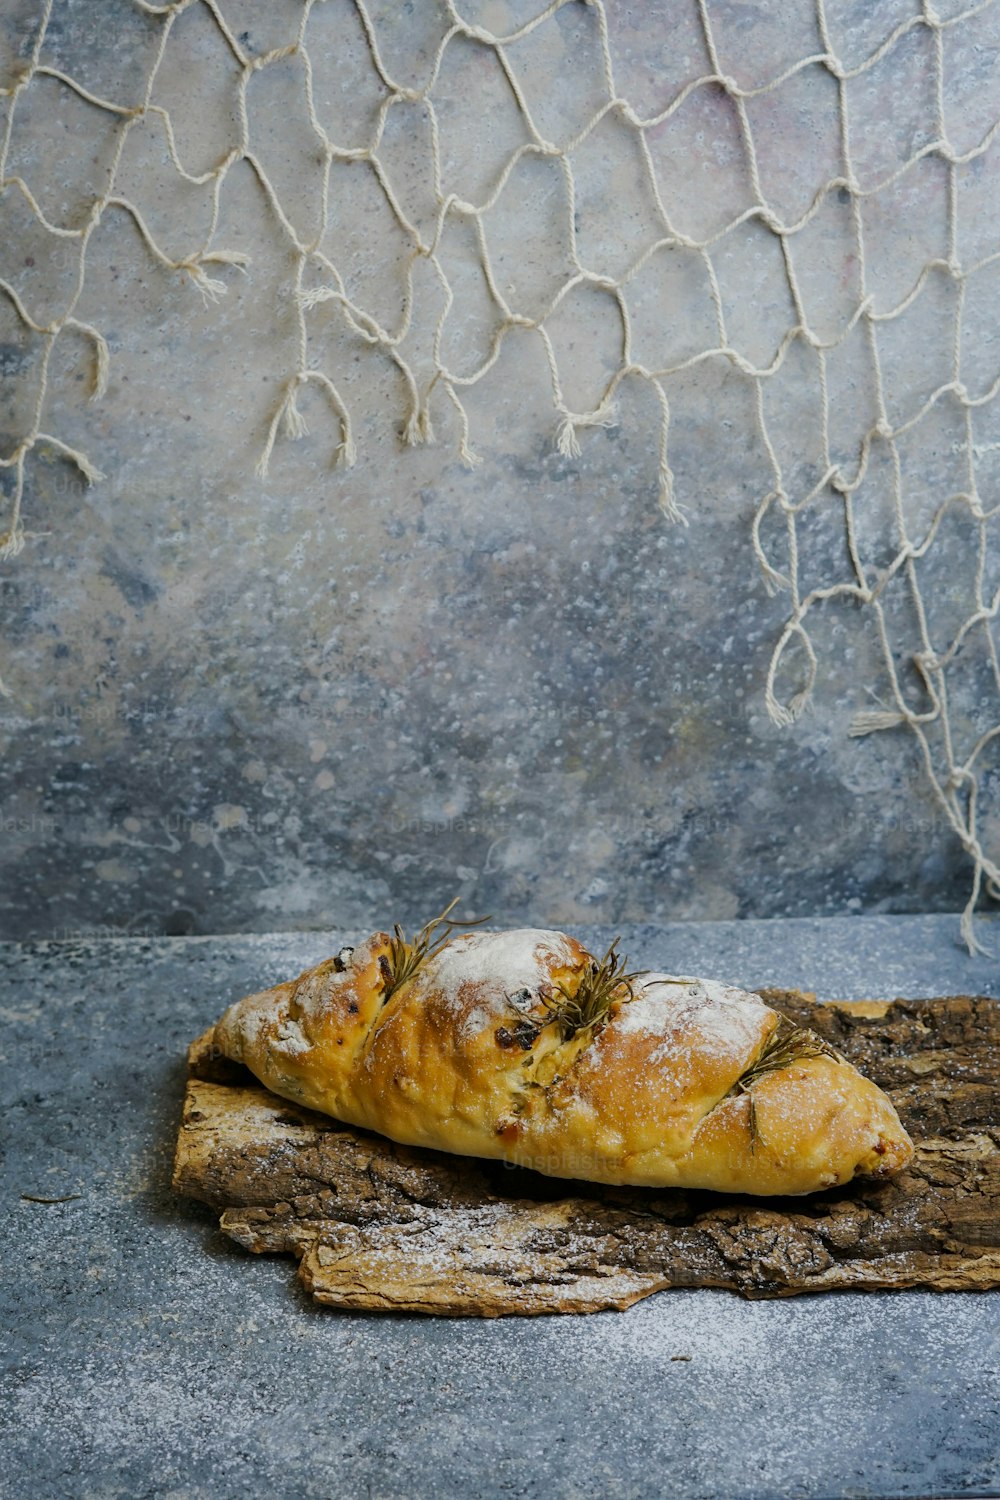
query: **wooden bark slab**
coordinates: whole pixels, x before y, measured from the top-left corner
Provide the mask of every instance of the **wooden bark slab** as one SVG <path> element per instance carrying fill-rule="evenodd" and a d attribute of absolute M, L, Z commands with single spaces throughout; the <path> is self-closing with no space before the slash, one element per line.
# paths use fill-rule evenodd
<path fill-rule="evenodd" d="M 1000 1287 L 1000 1002 L 976 997 L 819 1003 L 810 994 L 772 990 L 764 998 L 799 1024 L 813 1026 L 890 1094 L 918 1149 L 909 1170 L 885 1184 L 855 1183 L 805 1198 L 763 1200 L 698 1192 L 620 1189 L 547 1178 L 518 1168 L 398 1146 L 281 1100 L 213 1050 L 210 1032 L 190 1047 L 188 1087 L 175 1161 L 174 1189 L 219 1209 L 222 1231 L 251 1252 L 292 1252 L 307 1290 L 320 1302 L 345 1308 L 488 1316 L 619 1309 L 667 1287 L 717 1287 L 759 1299 L 832 1289 L 925 1288 L 968 1290 Z"/>

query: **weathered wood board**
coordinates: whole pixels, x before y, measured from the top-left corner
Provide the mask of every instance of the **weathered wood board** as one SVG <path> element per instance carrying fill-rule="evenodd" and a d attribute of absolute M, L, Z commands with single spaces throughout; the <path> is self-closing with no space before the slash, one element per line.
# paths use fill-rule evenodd
<path fill-rule="evenodd" d="M 974 1290 L 1000 1287 L 1000 1002 L 979 997 L 819 1003 L 799 991 L 763 991 L 772 1006 L 823 1035 L 889 1093 L 918 1148 L 909 1170 L 885 1184 L 858 1182 L 806 1198 L 763 1200 L 693 1192 L 622 1189 L 552 1179 L 499 1164 L 402 1147 L 288 1103 L 257 1084 L 248 1071 L 216 1055 L 209 1032 L 190 1047 L 188 1086 L 175 1160 L 174 1189 L 220 1210 L 222 1231 L 250 1251 L 294 1253 L 304 1285 L 318 1301 L 341 1308 L 488 1316 L 621 1309 L 654 1292 L 671 1287 L 716 1287 L 758 1299 L 841 1288 Z"/>

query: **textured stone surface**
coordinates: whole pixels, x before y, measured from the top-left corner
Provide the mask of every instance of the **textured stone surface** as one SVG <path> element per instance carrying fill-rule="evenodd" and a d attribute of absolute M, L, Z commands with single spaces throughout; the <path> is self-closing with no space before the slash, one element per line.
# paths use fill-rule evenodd
<path fill-rule="evenodd" d="M 316 392 L 301 398 L 312 433 L 298 445 L 280 439 L 268 480 L 253 475 L 265 428 L 297 359 L 287 257 L 248 167 L 227 179 L 216 243 L 254 256 L 247 277 L 219 267 L 228 296 L 206 309 L 186 276 L 156 266 L 124 213 L 108 212 L 93 243 L 80 314 L 108 332 L 113 358 L 107 396 L 85 404 L 92 354 L 84 340 L 59 342 L 46 425 L 85 448 L 109 477 L 91 490 L 44 445 L 30 461 L 24 514 L 33 539 L 3 571 L 2 710 L 0 912 L 8 937 L 349 925 L 370 907 L 423 919 L 458 891 L 509 920 L 601 921 L 958 908 L 967 893 L 968 868 L 928 794 L 906 734 L 847 741 L 849 718 L 887 690 L 869 625 L 850 607 L 825 611 L 816 708 L 792 731 L 774 729 L 763 710 L 764 675 L 789 599 L 764 593 L 749 546 L 754 505 L 770 485 L 747 385 L 730 365 L 709 361 L 671 385 L 673 464 L 690 529 L 666 526 L 656 508 L 656 404 L 647 388 L 623 387 L 618 426 L 582 432 L 579 459 L 558 454 L 546 364 L 536 335 L 512 334 L 492 375 L 467 395 L 480 470 L 457 462 L 455 417 L 443 397 L 433 408 L 439 447 L 400 447 L 406 393 L 396 369 L 321 308 L 310 323 L 310 358 L 333 372 L 356 416 L 360 463 L 349 473 L 329 466 L 340 433 Z M 706 236 L 751 202 L 731 101 L 703 88 L 651 138 L 665 193 L 681 229 Z M 58 222 L 79 223 L 109 158 L 107 121 L 50 78 L 21 98 L 12 161 Z M 832 79 L 814 69 L 750 105 L 766 193 L 793 216 L 837 165 Z M 918 29 L 850 89 L 860 181 L 870 185 L 931 137 L 930 35 Z M 233 67 L 201 5 L 181 15 L 155 96 L 173 111 L 180 153 L 195 171 L 207 170 L 233 141 Z M 478 199 L 522 129 L 484 54 L 462 42 L 440 82 L 446 182 Z M 563 202 L 555 164 L 529 160 L 489 220 L 499 277 L 517 309 L 537 309 L 562 275 Z M 611 123 L 578 155 L 580 254 L 615 275 L 656 233 L 633 152 Z M 57 1 L 46 59 L 110 98 L 137 97 L 157 27 L 113 0 Z M 944 252 L 941 163 L 928 158 L 865 209 L 873 294 L 883 310 L 903 297 L 924 260 Z M 392 327 L 400 318 L 403 244 L 364 166 L 337 168 L 330 247 L 352 291 Z M 572 4 L 511 52 L 543 128 L 566 140 L 592 107 L 596 57 L 588 8 Z M 718 247 L 718 273 L 732 341 L 749 359 L 769 361 L 792 317 L 775 237 L 748 223 Z M 621 90 L 649 114 L 707 66 L 691 6 L 670 8 L 668 28 L 641 6 L 613 6 Z M 299 75 L 290 61 L 255 75 L 250 88 L 252 139 L 298 225 L 314 221 L 319 166 L 304 144 Z M 653 364 L 705 346 L 714 328 L 703 272 L 680 253 L 636 281 L 635 357 Z M 811 4 L 720 4 L 715 11 L 723 64 L 750 85 L 818 49 Z M 318 104 L 339 140 L 364 135 L 378 91 L 348 6 L 314 9 Z M 121 177 L 171 256 L 196 246 L 208 223 L 205 198 L 167 167 L 158 125 L 132 135 Z M 948 362 L 947 291 L 934 276 L 901 325 L 881 325 L 893 421 L 925 397 Z M 816 328 L 835 332 L 857 299 L 845 204 L 835 195 L 796 244 L 798 273 Z M 18 193 L 2 197 L 3 271 L 40 318 L 56 310 L 73 266 L 69 248 L 32 229 Z M 552 330 L 571 406 L 586 407 L 618 359 L 608 297 L 575 297 Z M 957 144 L 966 148 L 988 123 L 997 11 L 948 33 L 949 109 Z M 776 438 L 795 494 L 817 474 L 816 367 L 794 353 L 773 385 Z M 962 481 L 956 411 L 942 400 L 905 441 L 914 525 Z M 975 562 L 970 530 L 955 510 L 921 569 L 939 642 L 960 617 Z M 8 450 L 30 415 L 38 350 L 0 297 L 0 446 Z M 457 369 L 473 368 L 490 342 L 481 282 L 458 233 L 446 251 L 458 294 L 444 348 Z M 871 391 L 860 338 L 831 358 L 835 453 L 855 457 Z M 435 7 L 375 6 L 388 64 L 409 82 L 426 73 Z M 960 170 L 966 258 L 994 248 L 996 151 Z M 412 213 L 426 212 L 424 125 L 394 110 L 385 157 Z M 845 575 L 843 528 L 826 502 L 803 524 L 801 565 L 807 587 Z M 912 8 L 831 6 L 835 45 L 856 65 Z M 966 651 L 952 689 L 959 747 L 993 710 L 985 659 Z M 288 39 L 299 0 L 261 8 L 231 0 L 233 27 L 255 55 Z M 419 266 L 407 356 L 424 379 L 441 290 Z M 879 462 L 857 524 L 865 556 L 884 560 L 893 522 Z M 7 78 L 27 56 L 39 6 L 19 0 L 0 19 L 0 64 Z M 963 351 L 970 391 L 992 376 L 989 287 Z M 1000 450 L 989 406 L 976 415 L 984 500 Z M 914 647 L 913 620 L 891 588 L 885 603 L 901 655 Z M 503 29 L 533 9 L 513 2 L 473 5 L 476 20 Z M 989 784 L 980 800 L 984 835 L 994 837 L 997 801 Z M 785 543 L 769 522 L 765 542 L 779 562 Z"/>
<path fill-rule="evenodd" d="M 82 1493 L 105 1497 L 183 1496 L 187 1500 L 262 1492 L 319 1500 L 525 1495 L 639 1500 L 673 1494 L 686 1500 L 985 1495 L 1000 1488 L 997 1294 L 846 1294 L 751 1304 L 719 1291 L 660 1295 L 626 1313 L 491 1323 L 330 1314 L 296 1295 L 288 1261 L 251 1258 L 225 1244 L 209 1210 L 182 1203 L 169 1193 L 171 1156 L 183 1093 L 185 1044 L 237 995 L 290 974 L 356 933 L 102 942 L 2 948 L 9 1036 L 5 1049 L 7 1270 L 2 1284 L 5 1490 L 18 1500 Z M 820 987 L 832 997 L 1000 991 L 996 965 L 968 959 L 955 944 L 952 920 L 941 918 L 752 923 L 628 929 L 628 950 L 643 961 L 755 983 Z M 82 1196 L 63 1205 L 23 1202 L 19 1194 Z"/>

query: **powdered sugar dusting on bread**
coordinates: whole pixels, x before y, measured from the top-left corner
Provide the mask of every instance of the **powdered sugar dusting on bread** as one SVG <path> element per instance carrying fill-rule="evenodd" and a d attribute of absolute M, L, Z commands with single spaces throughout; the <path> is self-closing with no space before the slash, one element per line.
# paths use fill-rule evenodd
<path fill-rule="evenodd" d="M 245 1056 L 252 1056 L 258 1046 L 262 1031 L 272 1023 L 275 1012 L 273 991 L 263 991 L 245 997 L 228 1008 L 215 1028 L 216 1036 L 226 1055 L 237 1061 L 242 1061 Z"/>
<path fill-rule="evenodd" d="M 300 1021 L 287 1015 L 294 992 L 287 985 L 277 987 L 247 996 L 228 1008 L 217 1027 L 217 1035 L 227 1054 L 236 1060 L 252 1057 L 260 1048 L 265 1040 L 272 1051 L 293 1058 L 309 1052 L 311 1045 Z M 310 1024 L 321 1024 L 332 986 L 350 983 L 352 972 L 370 963 L 378 938 L 373 935 L 356 948 L 342 951 L 342 956 L 347 955 L 342 973 L 324 974 L 320 980 L 313 969 L 305 972 L 294 991 L 295 1002 L 301 1017 Z"/>
<path fill-rule="evenodd" d="M 421 970 L 417 982 L 424 988 L 463 1004 L 468 997 L 467 985 L 475 986 L 476 1003 L 463 1028 L 471 1034 L 491 1025 L 499 1014 L 509 1015 L 511 1007 L 508 998 L 526 989 L 534 998 L 540 985 L 551 983 L 551 970 L 574 963 L 575 950 L 567 936 L 552 930 L 526 928 L 495 932 L 476 932 L 455 937 L 441 953 Z"/>
<path fill-rule="evenodd" d="M 311 1045 L 300 1024 L 297 1020 L 288 1018 L 282 1021 L 277 1028 L 274 1041 L 277 1048 L 290 1055 L 297 1055 L 308 1051 Z"/>
<path fill-rule="evenodd" d="M 617 1013 L 612 1024 L 617 1031 L 627 1033 L 647 1033 L 663 1037 L 666 1050 L 675 1031 L 695 1019 L 705 1047 L 717 1052 L 741 1052 L 759 1040 L 762 1022 L 771 1009 L 756 994 L 712 980 L 651 973 L 643 976 L 642 988 L 636 987 L 636 998 L 625 1003 Z"/>

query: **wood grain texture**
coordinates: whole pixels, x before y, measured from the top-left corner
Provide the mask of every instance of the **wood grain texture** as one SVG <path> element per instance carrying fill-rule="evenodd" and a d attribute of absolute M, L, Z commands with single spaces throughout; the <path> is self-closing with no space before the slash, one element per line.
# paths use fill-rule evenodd
<path fill-rule="evenodd" d="M 622 1308 L 667 1287 L 718 1287 L 760 1298 L 842 1288 L 971 1290 L 1000 1287 L 1000 1002 L 979 997 L 821 1003 L 799 991 L 763 990 L 767 1003 L 826 1038 L 889 1094 L 918 1149 L 910 1168 L 885 1184 L 859 1181 L 806 1198 L 764 1200 L 694 1192 L 617 1188 L 553 1179 L 501 1164 L 404 1147 L 296 1106 L 263 1089 L 247 1070 L 218 1056 L 209 1031 L 189 1050 L 189 1081 L 175 1159 L 174 1188 L 217 1209 L 223 1231 L 251 1252 L 290 1252 L 299 1258 L 299 1274 L 313 1298 L 332 1306 L 452 1315 L 501 1316 Z"/>

